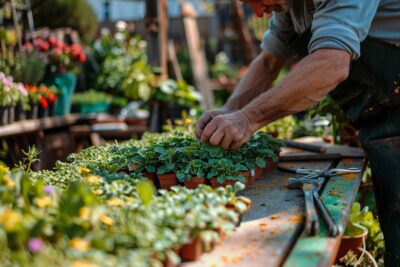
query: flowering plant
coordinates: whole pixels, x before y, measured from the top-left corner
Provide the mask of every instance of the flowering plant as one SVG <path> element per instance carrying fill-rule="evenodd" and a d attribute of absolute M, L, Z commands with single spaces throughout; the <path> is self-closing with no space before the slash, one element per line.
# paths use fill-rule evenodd
<path fill-rule="evenodd" d="M 54 38 L 50 37 L 45 40 L 39 38 L 35 40 L 37 46 L 40 52 L 44 53 L 47 56 L 48 62 L 47 62 L 50 72 L 55 73 L 63 73 L 67 71 L 71 71 L 75 69 L 78 64 L 83 64 L 86 60 L 86 55 L 83 48 L 78 44 L 74 44 L 70 45 Z M 25 43 L 25 50 L 33 50 L 35 46 L 31 43 Z"/>
<path fill-rule="evenodd" d="M 5 75 L 3 72 L 0 72 L 0 106 L 7 106 L 14 105 L 18 103 L 20 103 L 27 104 L 28 100 L 28 93 L 25 89 L 23 85 L 20 83 L 16 83 L 13 81 L 13 77 Z"/>
<path fill-rule="evenodd" d="M 57 89 L 54 87 L 47 87 L 43 85 L 39 86 L 26 85 L 25 87 L 28 92 L 30 101 L 34 103 L 38 103 L 40 104 L 42 108 L 47 109 L 49 105 L 50 104 L 54 104 L 57 99 L 57 93 L 56 95 Z"/>

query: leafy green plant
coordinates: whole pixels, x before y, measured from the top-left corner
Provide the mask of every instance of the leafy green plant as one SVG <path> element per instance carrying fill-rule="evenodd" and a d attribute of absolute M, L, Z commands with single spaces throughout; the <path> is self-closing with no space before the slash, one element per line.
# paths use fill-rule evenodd
<path fill-rule="evenodd" d="M 193 177 L 197 177 L 201 178 L 205 177 L 208 171 L 208 163 L 202 160 L 198 159 L 193 159 L 188 162 L 182 169 L 177 171 L 177 178 L 181 181 L 190 181 Z"/>
<path fill-rule="evenodd" d="M 367 206 L 362 209 L 360 203 L 354 203 L 351 211 L 349 220 L 348 225 L 345 232 L 345 235 L 352 236 L 359 234 L 359 232 L 355 226 L 359 225 L 368 229 L 368 238 L 366 241 L 366 247 L 369 252 L 377 259 L 383 258 L 384 248 L 384 240 L 382 231 L 381 231 L 378 219 L 374 217 L 373 213 L 369 209 Z"/>
<path fill-rule="evenodd" d="M 240 173 L 237 166 L 230 161 L 226 159 L 210 159 L 208 163 L 209 164 L 210 172 L 208 172 L 207 177 L 208 179 L 215 178 L 216 178 L 218 183 L 222 184 L 229 180 L 238 181 L 245 183 L 246 181 L 244 177 L 240 175 Z"/>
<path fill-rule="evenodd" d="M 111 103 L 113 97 L 103 92 L 97 91 L 93 89 L 88 89 L 90 90 L 74 94 L 72 100 L 73 104 L 87 104 L 106 103 Z"/>

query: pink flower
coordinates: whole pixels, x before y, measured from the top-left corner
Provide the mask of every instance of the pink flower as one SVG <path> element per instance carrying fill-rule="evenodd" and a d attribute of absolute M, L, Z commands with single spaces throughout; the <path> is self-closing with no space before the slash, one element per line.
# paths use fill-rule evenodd
<path fill-rule="evenodd" d="M 40 51 L 48 51 L 50 47 L 49 43 L 40 39 L 36 39 L 36 43 Z"/>
<path fill-rule="evenodd" d="M 42 239 L 38 238 L 33 238 L 28 241 L 28 249 L 29 251 L 34 253 L 38 252 L 43 249 L 44 245 L 44 243 Z"/>
<path fill-rule="evenodd" d="M 30 52 L 34 50 L 34 45 L 32 43 L 28 42 L 24 45 L 24 49 Z"/>
<path fill-rule="evenodd" d="M 52 186 L 46 185 L 44 188 L 44 192 L 48 195 L 52 195 L 54 192 L 54 188 Z"/>
<path fill-rule="evenodd" d="M 63 52 L 63 50 L 57 47 L 53 48 L 51 52 L 52 52 L 52 54 L 56 56 L 60 56 Z"/>
<path fill-rule="evenodd" d="M 16 87 L 24 97 L 27 97 L 28 96 L 28 92 L 27 91 L 22 83 L 18 83 L 17 82 Z"/>

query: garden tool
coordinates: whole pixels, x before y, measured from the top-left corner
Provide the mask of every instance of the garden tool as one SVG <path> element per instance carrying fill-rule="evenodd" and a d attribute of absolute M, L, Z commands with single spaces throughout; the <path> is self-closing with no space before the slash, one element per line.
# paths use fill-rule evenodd
<path fill-rule="evenodd" d="M 316 235 L 319 230 L 319 222 L 317 214 L 317 209 L 327 224 L 330 236 L 337 236 L 339 233 L 338 226 L 326 206 L 320 198 L 320 193 L 322 190 L 324 185 L 330 177 L 350 173 L 358 173 L 362 170 L 355 168 L 343 169 L 333 168 L 326 170 L 298 169 L 288 169 L 279 167 L 278 170 L 286 172 L 305 175 L 303 177 L 295 178 L 290 178 L 289 181 L 288 188 L 292 189 L 295 188 L 302 188 L 305 197 L 306 213 L 306 231 L 309 236 Z"/>

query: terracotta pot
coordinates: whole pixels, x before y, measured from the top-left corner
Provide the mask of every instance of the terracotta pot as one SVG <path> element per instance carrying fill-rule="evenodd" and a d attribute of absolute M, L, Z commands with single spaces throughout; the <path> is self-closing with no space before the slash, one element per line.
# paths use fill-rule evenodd
<path fill-rule="evenodd" d="M 255 173 L 255 177 L 257 180 L 262 178 L 262 177 L 264 173 L 264 168 L 259 168 L 261 167 L 256 166 L 254 171 Z"/>
<path fill-rule="evenodd" d="M 236 181 L 231 180 L 227 181 L 222 184 L 220 184 L 217 180 L 217 178 L 212 178 L 209 180 L 212 188 L 225 187 L 229 185 L 234 186 L 234 185 Z"/>
<path fill-rule="evenodd" d="M 199 185 L 200 184 L 205 184 L 206 182 L 206 178 L 202 177 L 198 178 L 200 177 L 191 177 L 193 178 L 189 181 L 186 181 L 185 183 L 185 187 L 189 188 L 190 189 L 196 189 Z"/>
<path fill-rule="evenodd" d="M 165 189 L 169 190 L 171 187 L 178 184 L 178 180 L 176 174 L 172 173 L 168 174 L 160 174 L 158 175 L 158 179 L 160 186 L 161 189 Z"/>
<path fill-rule="evenodd" d="M 252 184 L 254 180 L 251 176 L 250 174 L 250 170 L 246 170 L 248 171 L 242 171 L 241 170 L 240 175 L 244 177 L 246 181 L 245 184 L 247 186 L 248 186 Z"/>
<path fill-rule="evenodd" d="M 128 168 L 122 168 L 117 172 L 121 172 L 124 173 L 129 174 L 129 172 L 130 172 Z"/>
<path fill-rule="evenodd" d="M 362 241 L 368 237 L 368 231 L 367 229 L 363 229 L 359 228 L 363 231 L 363 233 L 359 235 L 354 237 L 344 236 L 342 238 L 338 252 L 336 260 L 338 260 L 346 255 L 349 250 L 351 250 L 356 253 L 357 249 L 357 248 L 362 247 Z"/>
<path fill-rule="evenodd" d="M 277 165 L 277 163 L 273 162 L 272 159 L 268 158 L 270 159 L 266 159 L 268 160 L 268 164 L 266 166 L 263 171 L 265 172 L 263 173 L 266 173 L 270 171 L 270 170 L 275 168 Z"/>
<path fill-rule="evenodd" d="M 202 245 L 201 240 L 198 236 L 196 239 L 194 239 L 191 243 L 183 245 L 181 249 L 179 254 L 182 260 L 185 261 L 195 261 L 199 259 L 202 253 Z"/>
<path fill-rule="evenodd" d="M 157 179 L 157 175 L 155 173 L 143 172 L 142 171 L 142 175 L 153 182 L 153 184 L 156 184 Z"/>

